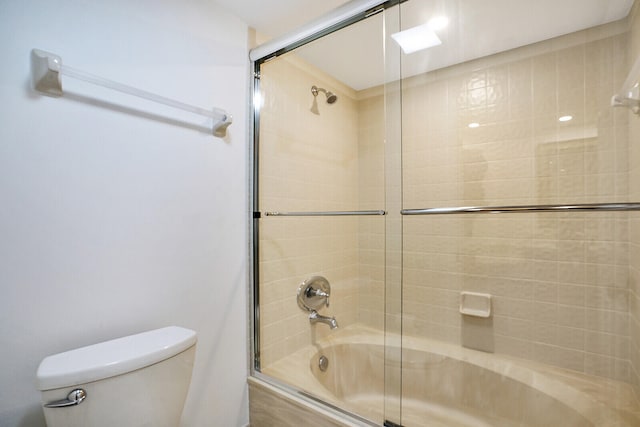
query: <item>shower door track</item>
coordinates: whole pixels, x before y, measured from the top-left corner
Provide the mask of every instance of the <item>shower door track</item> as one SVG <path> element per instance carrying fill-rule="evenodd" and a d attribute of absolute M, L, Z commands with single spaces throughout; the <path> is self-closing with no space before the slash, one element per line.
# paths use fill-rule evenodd
<path fill-rule="evenodd" d="M 468 207 L 451 207 L 437 208 L 415 209 L 405 209 L 401 210 L 401 215 L 432 215 L 455 214 L 474 214 L 478 213 L 483 214 L 506 213 L 530 213 L 553 212 L 564 212 L 625 211 L 640 211 L 640 203 L 635 202 L 631 203 L 617 203 L 583 204 L 555 205 L 532 205 L 510 206 L 490 206 Z"/>

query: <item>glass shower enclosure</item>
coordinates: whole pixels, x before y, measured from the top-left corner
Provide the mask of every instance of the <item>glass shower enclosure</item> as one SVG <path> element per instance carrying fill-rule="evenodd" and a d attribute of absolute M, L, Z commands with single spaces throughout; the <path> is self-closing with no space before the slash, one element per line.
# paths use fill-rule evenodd
<path fill-rule="evenodd" d="M 640 148 L 636 142 L 640 133 L 640 16 L 635 1 L 410 0 L 382 2 L 354 0 L 291 39 L 252 50 L 254 87 L 253 202 L 252 375 L 364 425 L 408 426 L 640 426 Z"/>

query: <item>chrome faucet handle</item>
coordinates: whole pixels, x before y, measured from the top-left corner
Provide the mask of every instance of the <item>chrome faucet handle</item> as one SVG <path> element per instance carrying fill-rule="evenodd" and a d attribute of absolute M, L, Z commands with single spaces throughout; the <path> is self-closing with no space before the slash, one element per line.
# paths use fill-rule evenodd
<path fill-rule="evenodd" d="M 300 308 L 309 312 L 316 311 L 320 309 L 323 306 L 329 307 L 330 303 L 330 298 L 331 288 L 327 279 L 321 276 L 314 276 L 301 283 L 298 289 L 297 301 Z"/>
<path fill-rule="evenodd" d="M 316 289 L 312 287 L 308 287 L 306 293 L 307 297 L 311 297 L 316 296 L 325 298 L 325 306 L 329 308 L 329 300 L 330 294 L 326 292 L 321 289 Z"/>

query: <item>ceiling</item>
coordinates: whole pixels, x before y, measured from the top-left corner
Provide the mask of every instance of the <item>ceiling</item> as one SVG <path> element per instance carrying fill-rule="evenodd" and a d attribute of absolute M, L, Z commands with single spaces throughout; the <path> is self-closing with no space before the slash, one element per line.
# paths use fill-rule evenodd
<path fill-rule="evenodd" d="M 387 32 L 399 31 L 399 21 L 403 30 L 425 23 L 435 15 L 446 15 L 449 19 L 449 25 L 436 33 L 442 41 L 442 45 L 403 56 L 403 76 L 409 76 L 437 69 L 622 19 L 629 13 L 634 0 L 411 0 L 400 5 L 387 10 Z M 379 14 L 304 46 L 295 52 L 305 59 L 357 91 L 384 83 L 383 29 L 385 24 L 383 14 Z M 252 0 L 217 0 L 261 33 L 276 37 L 290 31 L 346 2 L 342 0 L 274 0 L 267 2 Z"/>
<path fill-rule="evenodd" d="M 348 0 L 232 0 L 215 0 L 216 3 L 222 6 L 244 20 L 250 26 L 269 39 L 274 38 L 303 25 L 312 20 L 348 2 Z"/>

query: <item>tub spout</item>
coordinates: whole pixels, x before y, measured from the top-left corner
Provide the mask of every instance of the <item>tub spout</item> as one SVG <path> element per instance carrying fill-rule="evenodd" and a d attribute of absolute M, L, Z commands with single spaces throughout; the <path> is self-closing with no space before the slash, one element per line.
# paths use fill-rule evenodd
<path fill-rule="evenodd" d="M 314 324 L 318 322 L 324 323 L 330 326 L 331 329 L 334 329 L 338 327 L 338 324 L 335 318 L 336 317 L 331 317 L 325 316 L 318 314 L 315 310 L 310 313 L 309 318 L 311 324 Z"/>

